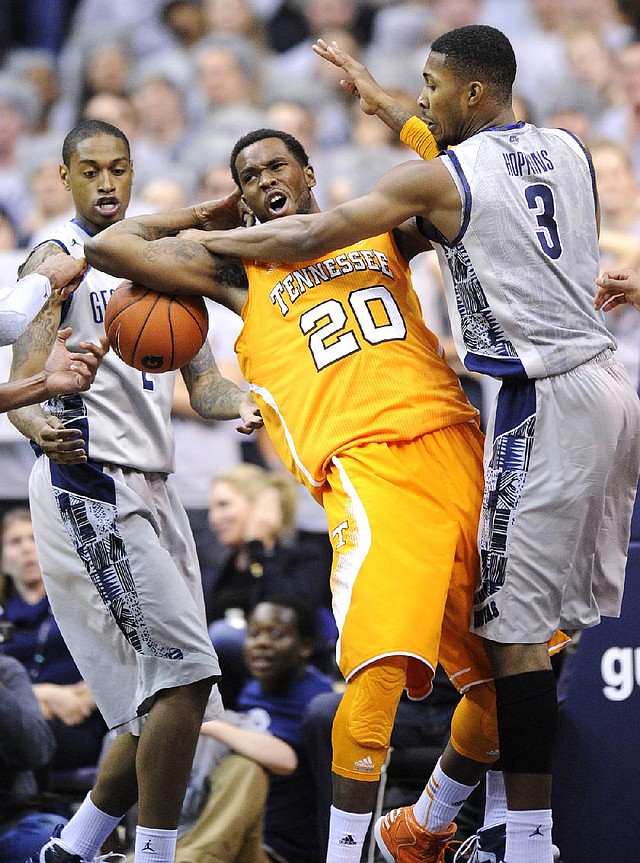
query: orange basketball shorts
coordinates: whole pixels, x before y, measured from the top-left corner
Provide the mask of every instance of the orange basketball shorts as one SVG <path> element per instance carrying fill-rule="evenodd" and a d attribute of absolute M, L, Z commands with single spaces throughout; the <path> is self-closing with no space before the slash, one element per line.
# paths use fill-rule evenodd
<path fill-rule="evenodd" d="M 483 436 L 475 424 L 465 423 L 432 432 L 412 441 L 397 443 L 366 443 L 334 456 L 327 472 L 328 489 L 323 496 L 334 552 L 331 580 L 334 612 L 339 631 L 337 660 L 346 681 L 370 663 L 388 656 L 408 656 L 406 691 L 415 700 L 427 696 L 438 659 L 458 690 L 493 677 L 479 637 L 469 632 L 470 614 L 479 577 L 477 530 L 483 487 Z"/>

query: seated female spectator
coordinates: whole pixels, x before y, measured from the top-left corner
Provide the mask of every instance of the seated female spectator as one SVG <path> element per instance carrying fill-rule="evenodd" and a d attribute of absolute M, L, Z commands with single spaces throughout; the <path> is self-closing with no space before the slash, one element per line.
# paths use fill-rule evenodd
<path fill-rule="evenodd" d="M 330 610 L 329 574 L 294 536 L 296 486 L 288 475 L 269 471 L 254 464 L 239 464 L 214 479 L 211 489 L 209 519 L 220 543 L 228 551 L 214 570 L 203 573 L 203 579 L 210 634 L 221 664 L 222 678 L 220 689 L 226 706 L 233 709 L 238 692 L 248 676 L 242 653 L 247 618 L 252 609 L 267 596 L 277 592 L 304 596 L 319 612 L 322 635 L 319 644 L 335 641 L 335 630 Z"/>
<path fill-rule="evenodd" d="M 11 640 L 2 646 L 2 653 L 15 657 L 26 668 L 43 716 L 47 719 L 56 739 L 57 747 L 51 766 L 53 770 L 92 766 L 97 763 L 106 727 L 92 697 L 69 652 L 50 609 L 35 548 L 30 514 L 27 509 L 14 509 L 5 514 L 2 524 L 2 569 L 10 578 L 10 590 L 0 620 L 13 624 Z"/>

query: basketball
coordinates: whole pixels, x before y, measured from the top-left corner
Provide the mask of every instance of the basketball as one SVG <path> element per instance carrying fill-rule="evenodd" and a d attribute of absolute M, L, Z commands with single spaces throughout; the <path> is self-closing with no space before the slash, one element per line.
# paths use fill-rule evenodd
<path fill-rule="evenodd" d="M 208 330 L 208 313 L 204 300 L 197 296 L 176 296 L 160 293 L 146 287 L 126 281 L 119 285 L 109 299 L 106 307 L 104 324 L 108 340 L 115 353 L 127 364 L 141 371 L 160 373 L 178 369 L 189 363 L 198 353 L 205 341 Z"/>

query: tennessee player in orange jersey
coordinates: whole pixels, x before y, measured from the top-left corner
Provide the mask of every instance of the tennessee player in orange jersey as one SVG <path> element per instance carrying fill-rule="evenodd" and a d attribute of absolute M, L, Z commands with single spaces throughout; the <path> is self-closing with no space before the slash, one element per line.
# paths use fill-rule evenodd
<path fill-rule="evenodd" d="M 334 552 L 332 583 L 334 611 L 339 630 L 338 661 L 347 685 L 333 728 L 334 805 L 332 809 L 328 861 L 359 860 L 374 804 L 377 780 L 387 753 L 396 707 L 404 687 L 414 699 L 427 696 L 438 659 L 463 695 L 453 719 L 451 740 L 441 760 L 456 800 L 467 795 L 498 756 L 492 673 L 479 638 L 467 630 L 478 576 L 477 525 L 483 490 L 482 441 L 475 409 L 468 403 L 435 338 L 425 327 L 410 279 L 408 260 L 429 246 L 413 223 L 312 260 L 291 264 L 221 258 L 205 250 L 206 234 L 186 231 L 239 225 L 238 203 L 262 223 L 290 214 L 318 212 L 314 173 L 298 140 L 276 130 L 260 130 L 244 136 L 234 147 L 230 166 L 242 195 L 186 209 L 127 220 L 88 241 L 85 251 L 91 265 L 169 293 L 201 293 L 240 312 L 245 324 L 236 346 L 242 370 L 261 409 L 268 432 L 282 460 L 326 508 Z M 448 817 L 441 831 L 433 831 L 433 858 L 438 861 L 455 828 Z M 438 803 L 441 819 L 453 807 Z"/>

